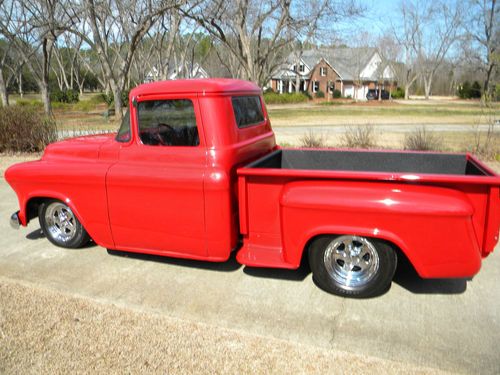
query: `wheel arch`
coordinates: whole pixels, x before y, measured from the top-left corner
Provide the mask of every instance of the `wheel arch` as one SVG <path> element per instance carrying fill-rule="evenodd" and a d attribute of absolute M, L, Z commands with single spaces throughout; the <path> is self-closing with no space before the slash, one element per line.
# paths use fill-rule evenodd
<path fill-rule="evenodd" d="M 61 201 L 69 207 L 82 225 L 86 230 L 86 225 L 85 221 L 82 217 L 73 201 L 70 198 L 58 193 L 40 192 L 31 194 L 26 200 L 24 205 L 26 221 L 26 225 L 31 219 L 33 219 L 38 216 L 38 209 L 41 204 L 46 201 L 55 200 Z"/>
<path fill-rule="evenodd" d="M 398 253 L 402 253 L 407 258 L 418 273 L 418 266 L 414 263 L 416 259 L 412 259 L 410 251 L 404 241 L 392 232 L 378 229 L 376 230 L 364 228 L 344 227 L 339 227 L 337 228 L 332 227 L 328 228 L 317 228 L 305 234 L 300 245 L 298 247 L 300 254 L 298 258 L 298 265 L 303 262 L 305 254 L 309 253 L 312 244 L 318 239 L 328 236 L 338 237 L 344 235 L 353 235 L 370 238 L 381 240 L 388 244 L 390 246 Z"/>

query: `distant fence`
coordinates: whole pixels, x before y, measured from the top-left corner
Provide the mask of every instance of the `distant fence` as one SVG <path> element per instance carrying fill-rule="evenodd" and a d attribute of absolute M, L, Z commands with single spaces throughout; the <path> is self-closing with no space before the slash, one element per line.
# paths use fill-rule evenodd
<path fill-rule="evenodd" d="M 62 129 L 64 130 L 59 129 L 57 132 L 58 140 L 62 140 L 70 138 L 78 137 L 83 136 L 103 134 L 109 134 L 114 133 L 117 131 L 115 130 L 104 129 L 90 128 L 85 128 L 83 129 Z"/>

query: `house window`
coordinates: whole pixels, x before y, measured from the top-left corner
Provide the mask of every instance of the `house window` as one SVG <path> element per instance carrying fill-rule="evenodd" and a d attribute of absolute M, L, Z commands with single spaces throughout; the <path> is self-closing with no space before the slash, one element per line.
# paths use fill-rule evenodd
<path fill-rule="evenodd" d="M 327 68 L 325 67 L 320 67 L 320 76 L 326 76 L 327 74 Z"/>
<path fill-rule="evenodd" d="M 294 65 L 296 64 L 292 65 L 292 71 L 294 71 L 295 73 L 296 69 L 296 65 Z"/>
<path fill-rule="evenodd" d="M 313 81 L 313 93 L 316 93 L 319 89 L 319 82 L 317 81 Z"/>
<path fill-rule="evenodd" d="M 334 93 L 333 92 L 335 89 L 335 85 L 334 83 L 330 81 L 328 84 L 328 89 L 330 93 Z"/>
<path fill-rule="evenodd" d="M 305 72 L 305 68 L 304 64 L 300 64 L 299 66 L 299 70 L 301 73 Z"/>

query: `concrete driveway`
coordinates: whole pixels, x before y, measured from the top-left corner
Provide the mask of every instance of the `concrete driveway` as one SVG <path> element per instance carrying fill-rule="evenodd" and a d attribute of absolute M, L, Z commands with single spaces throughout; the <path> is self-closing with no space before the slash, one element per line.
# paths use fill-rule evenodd
<path fill-rule="evenodd" d="M 307 266 L 297 271 L 253 269 L 241 266 L 233 259 L 223 265 L 143 256 L 109 255 L 105 249 L 95 246 L 79 250 L 66 250 L 55 247 L 41 236 L 37 220 L 17 232 L 9 228 L 8 219 L 11 213 L 17 209 L 17 199 L 3 178 L 0 179 L 0 276 L 31 283 L 46 288 L 145 311 L 271 337 L 417 365 L 462 373 L 500 374 L 500 249 L 485 260 L 481 272 L 472 280 L 421 280 L 408 269 L 398 272 L 391 289 L 383 296 L 367 300 L 350 300 L 330 295 L 315 287 Z"/>

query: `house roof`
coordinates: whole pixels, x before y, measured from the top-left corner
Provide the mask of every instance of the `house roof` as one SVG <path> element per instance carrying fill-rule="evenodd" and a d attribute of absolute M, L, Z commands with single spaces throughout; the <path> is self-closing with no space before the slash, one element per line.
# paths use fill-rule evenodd
<path fill-rule="evenodd" d="M 352 80 L 358 78 L 362 71 L 363 71 L 377 51 L 375 48 L 363 47 L 365 48 L 335 48 L 312 50 L 305 51 L 304 54 L 308 53 L 308 58 L 314 58 L 318 61 L 323 57 L 331 67 L 336 70 L 342 79 L 347 80 Z M 374 77 L 362 77 L 365 78 L 376 78 Z"/>
<path fill-rule="evenodd" d="M 364 70 L 373 57 L 377 52 L 376 48 L 367 47 L 357 48 L 349 48 L 320 48 L 303 51 L 301 59 L 311 70 L 323 59 L 339 74 L 341 79 L 346 80 L 353 80 L 359 77 L 360 73 Z M 292 53 L 287 60 L 286 68 L 284 65 L 276 76 L 282 76 L 284 71 L 289 71 L 289 66 L 294 63 L 295 58 Z M 376 79 L 376 77 L 361 77 L 365 79 Z"/>

